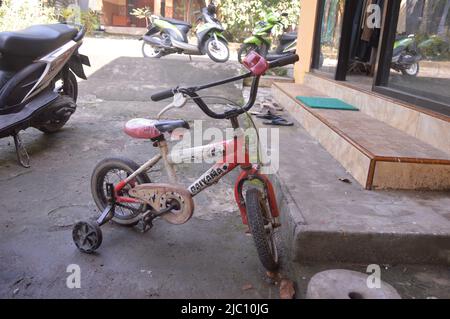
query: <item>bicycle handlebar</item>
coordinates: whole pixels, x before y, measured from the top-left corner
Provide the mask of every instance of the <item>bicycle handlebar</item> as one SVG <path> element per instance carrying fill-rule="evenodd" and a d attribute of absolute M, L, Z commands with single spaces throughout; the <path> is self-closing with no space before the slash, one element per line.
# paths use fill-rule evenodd
<path fill-rule="evenodd" d="M 272 68 L 280 67 L 292 64 L 294 64 L 299 61 L 299 58 L 297 54 L 293 54 L 285 57 L 280 58 L 276 60 L 269 62 L 269 69 Z"/>
<path fill-rule="evenodd" d="M 167 99 L 174 96 L 174 89 L 170 89 L 168 90 L 162 91 L 155 94 L 151 96 L 152 101 L 158 102 L 159 101 Z"/>
<path fill-rule="evenodd" d="M 177 93 L 182 93 L 192 98 L 194 102 L 198 105 L 203 112 L 210 117 L 216 119 L 227 119 L 238 116 L 249 111 L 253 106 L 256 100 L 260 76 L 256 76 L 251 72 L 246 73 L 246 74 L 230 78 L 220 81 L 200 86 L 185 88 L 175 88 L 159 92 L 151 96 L 152 101 L 160 101 L 172 97 Z M 230 110 L 223 113 L 217 113 L 209 108 L 199 95 L 195 92 L 209 88 L 218 86 L 251 77 L 253 76 L 253 80 L 251 88 L 250 97 L 246 104 L 242 108 Z M 285 66 L 296 63 L 299 59 L 298 55 L 293 54 L 288 56 L 280 58 L 271 62 L 268 62 L 268 69 Z"/>

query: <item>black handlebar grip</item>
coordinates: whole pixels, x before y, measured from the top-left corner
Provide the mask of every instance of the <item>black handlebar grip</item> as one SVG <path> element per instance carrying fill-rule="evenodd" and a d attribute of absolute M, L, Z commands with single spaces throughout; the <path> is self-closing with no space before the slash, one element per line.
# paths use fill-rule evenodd
<path fill-rule="evenodd" d="M 299 56 L 296 54 L 292 54 L 285 57 L 280 58 L 269 63 L 269 68 L 281 67 L 284 66 L 288 65 L 293 64 L 299 61 Z"/>
<path fill-rule="evenodd" d="M 167 99 L 174 96 L 174 90 L 172 89 L 168 89 L 170 90 L 164 90 L 166 91 L 159 92 L 151 96 L 151 100 L 155 102 Z"/>

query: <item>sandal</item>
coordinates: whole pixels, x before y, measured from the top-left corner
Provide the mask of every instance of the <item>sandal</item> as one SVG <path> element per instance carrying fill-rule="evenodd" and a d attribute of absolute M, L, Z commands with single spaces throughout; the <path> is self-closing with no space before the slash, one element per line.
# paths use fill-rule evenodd
<path fill-rule="evenodd" d="M 281 126 L 294 126 L 294 123 L 290 122 L 285 119 L 281 118 L 277 118 L 279 119 L 274 119 L 268 122 L 267 122 L 262 123 L 266 125 Z"/>
<path fill-rule="evenodd" d="M 266 114 L 262 115 L 257 115 L 256 117 L 260 119 L 271 120 L 283 119 L 283 118 L 269 111 Z"/>

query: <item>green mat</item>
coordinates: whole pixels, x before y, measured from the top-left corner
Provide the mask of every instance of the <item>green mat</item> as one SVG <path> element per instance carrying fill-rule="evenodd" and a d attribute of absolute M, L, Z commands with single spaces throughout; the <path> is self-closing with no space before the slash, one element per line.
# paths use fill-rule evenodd
<path fill-rule="evenodd" d="M 355 111 L 359 111 L 359 109 L 349 104 L 348 104 L 341 100 L 334 98 L 311 97 L 309 97 L 297 96 L 296 98 L 305 105 L 311 108 L 324 109 L 344 110 Z"/>

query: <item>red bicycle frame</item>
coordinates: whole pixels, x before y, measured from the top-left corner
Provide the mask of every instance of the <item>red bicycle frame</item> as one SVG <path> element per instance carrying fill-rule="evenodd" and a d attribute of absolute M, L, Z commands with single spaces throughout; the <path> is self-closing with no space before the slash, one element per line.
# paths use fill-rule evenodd
<path fill-rule="evenodd" d="M 239 208 L 243 224 L 247 225 L 247 212 L 243 195 L 243 188 L 246 182 L 257 180 L 262 183 L 269 203 L 271 213 L 274 218 L 280 217 L 276 197 L 272 183 L 266 175 L 260 173 L 259 169 L 259 165 L 250 163 L 249 147 L 245 141 L 245 136 L 241 134 L 237 134 L 230 140 L 195 148 L 184 150 L 191 151 L 198 156 L 205 156 L 205 152 L 208 157 L 217 157 L 217 154 L 222 154 L 221 159 L 187 189 L 193 197 L 215 184 L 226 175 L 239 166 L 242 171 L 238 177 L 235 184 L 234 191 L 235 199 Z M 147 171 L 162 159 L 172 183 L 176 183 L 176 174 L 174 168 L 175 164 L 169 155 L 167 142 L 163 139 L 157 143 L 161 153 L 156 156 L 143 165 L 126 179 L 119 182 L 114 188 L 114 192 L 115 202 L 122 203 L 145 204 L 141 200 L 131 197 L 121 195 L 123 189 L 127 184 L 133 187 L 136 176 Z M 191 159 L 192 155 L 188 157 Z"/>

